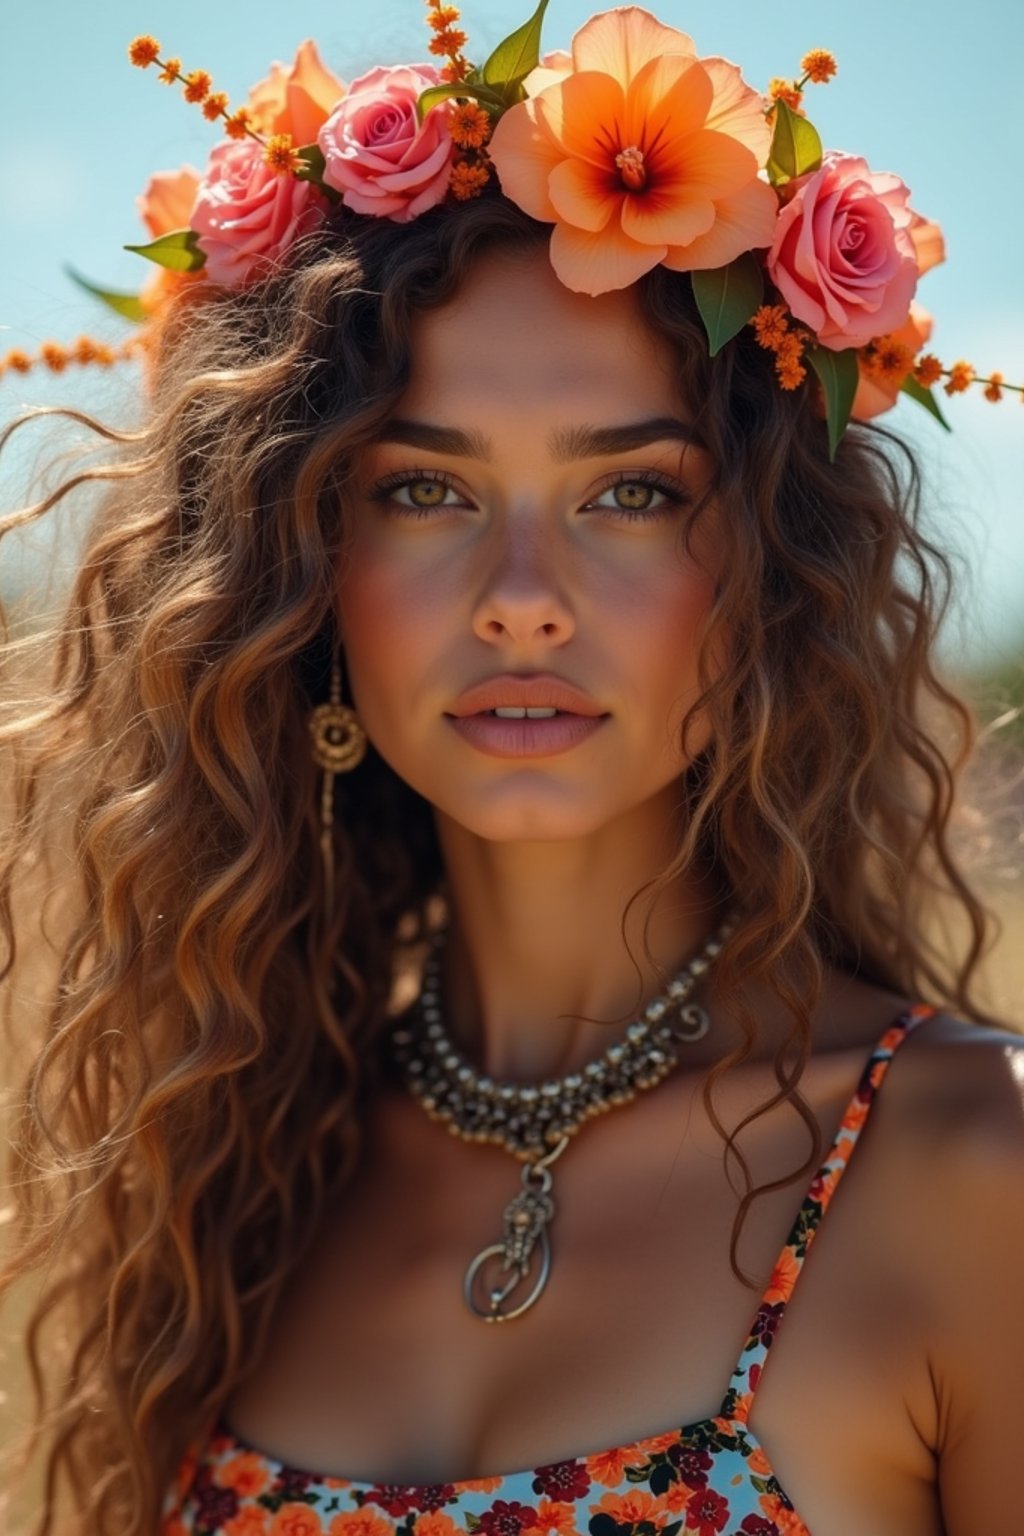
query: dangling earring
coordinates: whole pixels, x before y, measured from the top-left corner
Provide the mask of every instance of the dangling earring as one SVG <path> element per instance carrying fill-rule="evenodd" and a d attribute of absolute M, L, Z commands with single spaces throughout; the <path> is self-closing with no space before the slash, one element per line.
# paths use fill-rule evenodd
<path fill-rule="evenodd" d="M 329 701 L 316 706 L 308 716 L 312 755 L 316 764 L 324 770 L 321 798 L 321 823 L 320 844 L 324 875 L 325 924 L 331 924 L 334 908 L 333 803 L 334 776 L 338 773 L 351 771 L 360 763 L 366 751 L 367 738 L 354 709 L 341 703 L 341 678 L 339 657 L 336 649 L 332 663 Z"/>

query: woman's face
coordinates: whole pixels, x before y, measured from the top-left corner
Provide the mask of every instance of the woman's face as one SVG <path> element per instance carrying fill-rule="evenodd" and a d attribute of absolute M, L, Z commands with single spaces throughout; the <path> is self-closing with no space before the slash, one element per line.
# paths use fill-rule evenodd
<path fill-rule="evenodd" d="M 360 454 L 349 489 L 352 542 L 338 580 L 339 624 L 353 703 L 373 745 L 399 776 L 440 811 L 483 838 L 543 840 L 583 836 L 659 795 L 679 798 L 670 787 L 710 738 L 706 725 L 691 733 L 687 758 L 680 751 L 680 722 L 697 694 L 696 645 L 713 597 L 713 575 L 684 552 L 680 535 L 687 505 L 697 498 L 711 469 L 706 453 L 685 439 L 688 415 L 673 390 L 671 349 L 642 325 L 629 290 L 594 297 L 573 293 L 558 282 L 543 247 L 535 252 L 483 256 L 455 301 L 414 321 L 411 382 L 390 419 L 423 424 L 400 441 L 379 440 Z M 450 717 L 463 690 L 497 673 L 553 672 L 587 693 L 606 718 L 588 739 L 554 756 L 489 756 L 453 729 Z M 651 441 L 630 446 L 581 441 L 591 429 L 625 428 L 662 417 Z M 426 444 L 424 426 L 459 434 L 460 442 Z"/>

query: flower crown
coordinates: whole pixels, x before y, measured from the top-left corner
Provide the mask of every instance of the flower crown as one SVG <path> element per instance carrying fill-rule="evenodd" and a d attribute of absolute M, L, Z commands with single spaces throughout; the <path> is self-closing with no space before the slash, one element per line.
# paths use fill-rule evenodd
<path fill-rule="evenodd" d="M 759 345 L 773 353 L 778 385 L 791 391 L 815 375 L 832 457 L 850 419 L 873 418 L 907 393 L 946 427 L 934 387 L 952 395 L 978 383 L 993 402 L 1012 386 L 996 371 L 983 378 L 964 360 L 946 367 L 927 347 L 933 320 L 914 300 L 919 277 L 946 256 L 941 229 L 909 207 L 909 189 L 895 174 L 873 172 L 857 155 L 825 150 L 803 107 L 804 88 L 836 74 L 835 58 L 822 48 L 805 54 L 798 79 L 775 78 L 763 95 L 747 84 L 736 66 L 720 57 L 699 58 L 692 39 L 635 4 L 593 14 L 564 49 L 540 55 L 540 28 L 547 0 L 478 67 L 465 60 L 457 7 L 428 0 L 429 52 L 448 62 L 373 67 L 346 85 L 323 64 L 313 41 L 302 43 L 290 68 L 277 62 L 236 109 L 201 68 L 185 73 L 151 35 L 137 36 L 127 50 L 134 66 L 153 67 L 225 131 L 204 168 L 155 173 L 137 200 L 151 242 L 127 246 L 160 268 L 138 294 L 115 293 L 68 274 L 139 328 L 117 349 L 83 336 L 71 349 L 46 342 L 35 359 L 17 348 L 0 359 L 0 371 L 24 372 L 37 360 L 58 371 L 70 361 L 107 363 L 155 346 L 163 313 L 197 280 L 238 288 L 266 274 L 298 237 L 347 209 L 406 222 L 443 202 L 455 208 L 496 180 L 503 194 L 534 218 L 551 224 L 550 258 L 557 277 L 572 291 L 593 295 L 628 286 L 657 264 L 689 274 L 712 356 L 749 324 Z"/>

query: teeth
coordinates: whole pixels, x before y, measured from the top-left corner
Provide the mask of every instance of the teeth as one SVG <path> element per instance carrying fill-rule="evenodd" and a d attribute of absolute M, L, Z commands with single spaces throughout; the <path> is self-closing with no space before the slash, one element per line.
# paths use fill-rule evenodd
<path fill-rule="evenodd" d="M 549 718 L 559 713 L 554 707 L 510 707 L 500 707 L 488 712 L 498 717 L 505 718 Z"/>

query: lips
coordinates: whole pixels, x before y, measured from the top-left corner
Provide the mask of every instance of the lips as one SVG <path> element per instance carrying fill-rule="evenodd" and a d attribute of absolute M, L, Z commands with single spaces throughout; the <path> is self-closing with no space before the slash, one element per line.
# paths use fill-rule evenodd
<path fill-rule="evenodd" d="M 549 673 L 516 674 L 508 673 L 487 678 L 465 690 L 448 713 L 457 718 L 478 715 L 490 718 L 489 712 L 499 707 L 540 708 L 554 708 L 561 713 L 586 717 L 600 717 L 607 714 L 588 693 L 565 679 Z"/>

